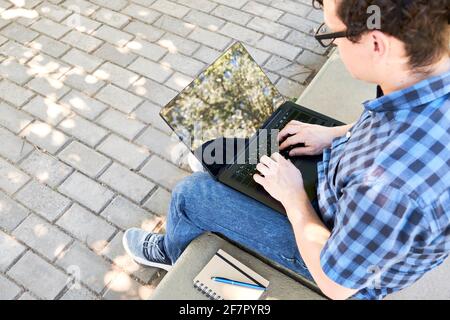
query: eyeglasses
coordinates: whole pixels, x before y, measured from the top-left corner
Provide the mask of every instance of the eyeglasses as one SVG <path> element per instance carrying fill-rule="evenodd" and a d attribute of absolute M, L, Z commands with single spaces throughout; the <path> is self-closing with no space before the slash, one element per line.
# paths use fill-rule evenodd
<path fill-rule="evenodd" d="M 319 26 L 319 27 L 315 34 L 315 38 L 323 47 L 327 48 L 331 46 L 337 38 L 343 38 L 348 36 L 348 34 L 346 31 L 338 32 L 331 32 L 331 30 L 327 27 L 325 23 L 324 23 Z"/>

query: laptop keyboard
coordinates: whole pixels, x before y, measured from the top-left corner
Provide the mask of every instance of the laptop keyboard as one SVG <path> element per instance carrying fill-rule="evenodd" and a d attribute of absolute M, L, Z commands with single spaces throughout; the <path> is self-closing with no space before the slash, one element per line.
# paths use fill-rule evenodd
<path fill-rule="evenodd" d="M 315 117 L 310 116 L 305 113 L 298 110 L 293 109 L 286 113 L 279 119 L 274 123 L 270 125 L 270 129 L 282 129 L 292 120 L 297 120 L 303 122 L 312 124 L 325 125 L 328 123 Z M 257 172 L 256 168 L 256 164 L 250 164 L 237 164 L 233 166 L 234 172 L 232 178 L 236 179 L 245 185 L 250 185 L 255 183 L 253 179 L 253 175 Z M 248 148 L 247 150 L 253 151 L 248 155 L 247 159 L 252 159 L 254 163 L 258 163 L 260 158 L 265 154 L 258 155 L 256 148 Z M 270 135 L 271 132 L 269 130 L 269 137 L 267 138 L 268 144 L 270 144 L 271 138 Z M 284 157 L 289 158 L 288 153 L 281 152 Z M 270 150 L 270 145 L 268 146 L 266 150 Z"/>

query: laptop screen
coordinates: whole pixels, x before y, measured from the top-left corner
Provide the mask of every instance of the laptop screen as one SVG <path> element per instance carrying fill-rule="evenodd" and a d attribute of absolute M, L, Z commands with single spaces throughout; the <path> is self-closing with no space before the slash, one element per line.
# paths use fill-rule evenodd
<path fill-rule="evenodd" d="M 207 68 L 187 87 L 166 106 L 162 109 L 160 114 L 172 128 L 178 136 L 193 152 L 204 143 L 220 138 L 248 138 L 254 135 L 257 129 L 261 127 L 273 112 L 277 108 L 285 101 L 283 97 L 241 43 L 237 42 L 233 45 L 212 64 Z"/>

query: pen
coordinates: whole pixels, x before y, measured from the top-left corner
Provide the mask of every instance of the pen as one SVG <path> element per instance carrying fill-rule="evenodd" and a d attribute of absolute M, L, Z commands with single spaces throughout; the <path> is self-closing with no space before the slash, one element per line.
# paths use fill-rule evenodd
<path fill-rule="evenodd" d="M 218 277 L 212 277 L 211 279 L 214 281 L 222 283 L 224 283 L 239 286 L 265 291 L 267 289 L 264 287 L 259 285 L 247 283 L 239 281 L 231 280 L 226 278 Z"/>

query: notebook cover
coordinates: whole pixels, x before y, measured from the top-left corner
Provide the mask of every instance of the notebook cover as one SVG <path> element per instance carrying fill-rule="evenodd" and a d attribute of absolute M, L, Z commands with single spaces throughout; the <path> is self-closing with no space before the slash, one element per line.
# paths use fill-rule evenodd
<path fill-rule="evenodd" d="M 267 288 L 270 282 L 234 258 L 222 250 L 219 250 L 197 276 L 194 280 L 194 286 L 209 298 L 219 300 L 259 300 L 265 291 L 216 282 L 210 279 L 213 277 L 221 277 L 248 283 L 261 285 Z"/>

